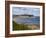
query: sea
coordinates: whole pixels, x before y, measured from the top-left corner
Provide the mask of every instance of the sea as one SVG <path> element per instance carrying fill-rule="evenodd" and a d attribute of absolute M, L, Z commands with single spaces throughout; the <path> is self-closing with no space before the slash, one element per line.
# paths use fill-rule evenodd
<path fill-rule="evenodd" d="M 16 23 L 21 24 L 40 24 L 40 17 L 38 16 L 39 17 L 34 16 L 36 17 L 32 17 L 24 18 L 19 18 L 15 20 Z"/>

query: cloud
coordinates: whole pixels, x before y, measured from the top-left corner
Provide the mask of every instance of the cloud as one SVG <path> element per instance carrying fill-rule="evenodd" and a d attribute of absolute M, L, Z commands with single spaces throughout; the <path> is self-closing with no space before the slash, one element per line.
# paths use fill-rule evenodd
<path fill-rule="evenodd" d="M 13 15 L 17 15 L 24 14 L 30 14 L 31 15 L 32 14 L 36 16 L 39 16 L 40 14 L 40 9 L 39 8 L 35 8 L 23 7 L 13 7 L 12 11 L 13 13 Z"/>

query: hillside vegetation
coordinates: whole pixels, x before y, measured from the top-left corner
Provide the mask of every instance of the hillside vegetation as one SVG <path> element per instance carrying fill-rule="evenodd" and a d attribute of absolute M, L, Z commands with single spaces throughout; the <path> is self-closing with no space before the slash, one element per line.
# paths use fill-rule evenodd
<path fill-rule="evenodd" d="M 31 28 L 29 29 L 28 26 L 29 25 L 19 24 L 18 24 L 13 21 L 13 30 L 26 30 L 31 30 Z"/>

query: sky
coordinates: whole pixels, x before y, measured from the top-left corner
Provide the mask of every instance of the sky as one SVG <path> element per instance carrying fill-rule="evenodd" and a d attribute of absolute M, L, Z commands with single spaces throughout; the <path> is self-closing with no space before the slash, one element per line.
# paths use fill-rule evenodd
<path fill-rule="evenodd" d="M 12 14 L 15 15 L 27 14 L 36 16 L 40 16 L 40 8 L 36 8 L 26 7 L 13 7 L 12 10 Z"/>

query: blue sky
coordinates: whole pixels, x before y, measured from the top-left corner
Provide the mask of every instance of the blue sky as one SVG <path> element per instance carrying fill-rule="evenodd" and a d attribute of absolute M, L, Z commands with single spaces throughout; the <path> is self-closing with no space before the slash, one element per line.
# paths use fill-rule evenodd
<path fill-rule="evenodd" d="M 36 16 L 40 16 L 40 8 L 36 8 L 26 7 L 13 7 L 12 10 L 12 14 L 15 15 L 27 14 L 33 15 Z"/>

